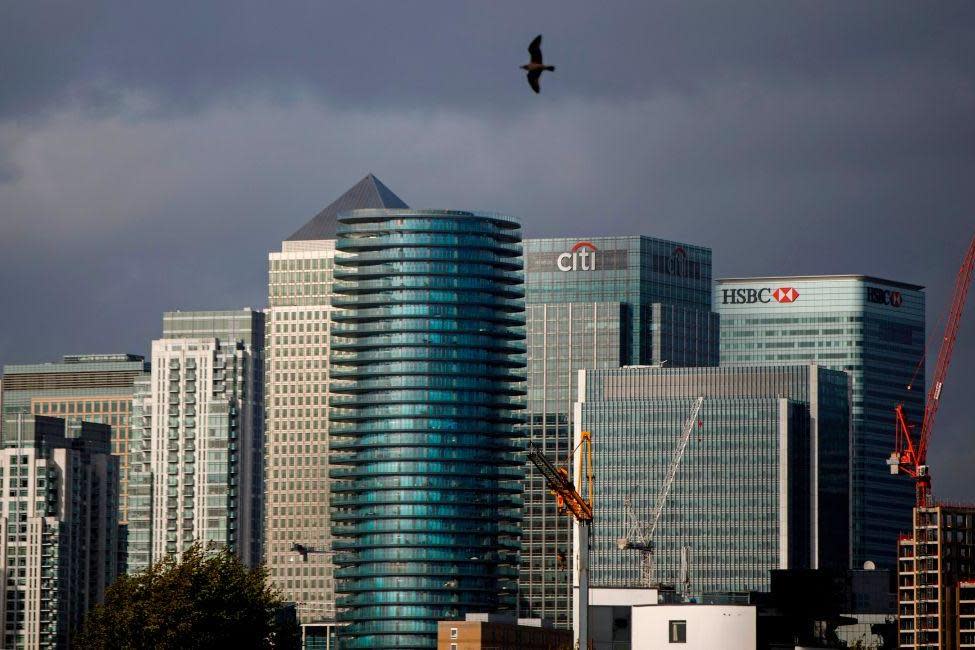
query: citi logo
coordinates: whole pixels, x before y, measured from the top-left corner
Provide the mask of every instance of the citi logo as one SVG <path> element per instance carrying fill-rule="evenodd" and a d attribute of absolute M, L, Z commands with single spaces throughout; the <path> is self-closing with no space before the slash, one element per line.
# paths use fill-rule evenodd
<path fill-rule="evenodd" d="M 596 248 L 591 242 L 585 241 L 580 241 L 573 246 L 570 252 L 566 252 L 559 255 L 556 261 L 557 266 L 559 270 L 565 272 L 579 270 L 583 270 L 594 271 L 596 262 Z"/>
<path fill-rule="evenodd" d="M 722 304 L 744 304 L 769 303 L 773 300 L 785 304 L 795 302 L 799 297 L 799 293 L 794 287 L 781 287 L 776 289 L 768 288 L 755 289 L 751 288 L 722 289 Z"/>

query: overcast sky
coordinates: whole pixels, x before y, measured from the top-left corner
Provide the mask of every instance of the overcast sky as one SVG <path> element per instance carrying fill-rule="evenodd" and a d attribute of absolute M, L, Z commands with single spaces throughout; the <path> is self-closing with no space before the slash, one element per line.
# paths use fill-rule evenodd
<path fill-rule="evenodd" d="M 9 0 L 0 14 L 0 364 L 54 360 L 66 353 L 124 351 L 145 353 L 166 309 L 261 307 L 266 303 L 266 253 L 370 170 L 412 206 L 487 209 L 522 217 L 526 236 L 648 234 L 712 247 L 716 277 L 767 274 L 864 273 L 926 285 L 931 330 L 945 307 L 964 248 L 975 224 L 975 3 L 867 2 L 382 2 L 60 2 Z M 975 305 L 970 305 L 957 347 L 931 456 L 936 493 L 975 502 L 975 431 L 965 407 L 975 381 Z M 527 60 L 526 43 L 543 32 L 545 60 L 558 66 L 535 97 L 517 66 Z"/>

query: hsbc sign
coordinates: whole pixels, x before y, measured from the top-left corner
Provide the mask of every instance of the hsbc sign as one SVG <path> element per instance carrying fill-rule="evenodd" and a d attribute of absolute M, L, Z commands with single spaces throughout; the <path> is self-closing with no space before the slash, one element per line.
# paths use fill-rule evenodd
<path fill-rule="evenodd" d="M 877 287 L 867 287 L 867 301 L 869 302 L 896 307 L 900 307 L 902 303 L 903 299 L 901 292 L 897 291 L 887 290 Z"/>
<path fill-rule="evenodd" d="M 722 289 L 722 304 L 751 304 L 776 302 L 784 304 L 795 302 L 799 297 L 799 292 L 793 287 L 781 287 L 775 288 L 765 287 L 763 288 L 736 288 Z"/>

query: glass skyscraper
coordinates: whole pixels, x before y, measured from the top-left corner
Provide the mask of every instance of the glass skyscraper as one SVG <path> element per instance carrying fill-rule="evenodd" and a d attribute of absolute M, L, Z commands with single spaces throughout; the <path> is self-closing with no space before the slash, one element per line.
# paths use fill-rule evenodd
<path fill-rule="evenodd" d="M 578 370 L 665 362 L 669 366 L 716 366 L 718 359 L 718 316 L 711 311 L 711 252 L 707 248 L 641 236 L 573 239 L 532 239 L 525 242 L 528 351 L 528 432 L 535 443 L 552 459 L 562 464 L 572 446 L 573 414 Z M 557 513 L 555 503 L 534 467 L 528 467 L 520 585 L 521 612 L 523 616 L 545 617 L 563 629 L 572 625 L 571 559 L 573 555 L 571 519 Z"/>
<path fill-rule="evenodd" d="M 652 540 L 656 582 L 673 584 L 686 581 L 692 594 L 768 590 L 771 569 L 810 568 L 845 568 L 848 562 L 849 428 L 848 375 L 811 364 L 754 368 L 670 368 L 648 367 L 587 371 L 580 381 L 577 431 L 591 431 L 594 444 L 594 473 L 598 481 L 593 526 L 590 579 L 591 587 L 641 587 L 640 552 L 618 549 L 617 540 L 626 536 L 633 523 L 624 506 L 628 497 L 638 522 L 648 525 L 681 435 L 697 396 L 705 398 Z M 685 575 L 681 575 L 682 555 L 686 560 Z"/>
<path fill-rule="evenodd" d="M 520 224 L 504 216 L 452 211 L 356 210 L 339 215 L 332 338 L 332 509 L 339 619 L 350 624 L 340 631 L 344 648 L 435 648 L 438 620 L 462 618 L 466 613 L 514 610 L 520 530 L 522 465 L 517 430 L 524 405 L 524 307 Z"/>
<path fill-rule="evenodd" d="M 921 286 L 857 275 L 723 279 L 716 284 L 715 301 L 721 316 L 721 365 L 734 365 L 799 363 L 810 361 L 850 373 L 852 384 L 852 565 L 859 568 L 867 559 L 885 567 L 894 568 L 898 534 L 910 531 L 914 493 L 913 482 L 900 475 L 891 476 L 885 462 L 894 445 L 894 405 L 903 403 L 910 418 L 919 422 L 924 402 L 925 304 Z"/>

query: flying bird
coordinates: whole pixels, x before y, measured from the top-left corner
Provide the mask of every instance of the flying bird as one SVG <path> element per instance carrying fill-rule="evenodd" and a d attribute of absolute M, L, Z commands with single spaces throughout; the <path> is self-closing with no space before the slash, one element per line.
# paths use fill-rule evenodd
<path fill-rule="evenodd" d="M 540 92 L 539 80 L 543 71 L 554 71 L 556 67 L 549 65 L 544 65 L 541 49 L 541 45 L 542 35 L 537 35 L 528 48 L 531 59 L 529 63 L 520 67 L 527 71 L 527 79 L 530 86 L 536 94 Z"/>

